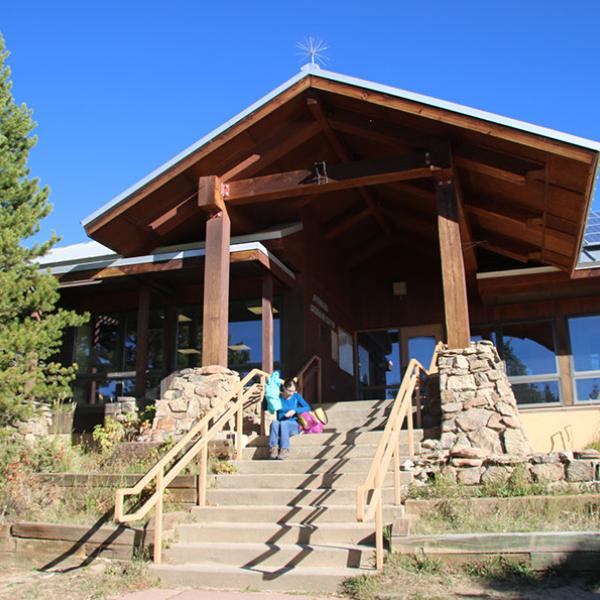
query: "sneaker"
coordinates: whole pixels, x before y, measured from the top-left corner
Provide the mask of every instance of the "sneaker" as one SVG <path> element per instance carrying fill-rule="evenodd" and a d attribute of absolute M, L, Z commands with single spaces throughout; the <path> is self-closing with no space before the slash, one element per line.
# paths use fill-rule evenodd
<path fill-rule="evenodd" d="M 279 460 L 285 460 L 289 455 L 289 449 L 281 449 L 278 456 Z"/>
<path fill-rule="evenodd" d="M 270 448 L 270 459 L 277 459 L 279 454 L 279 448 L 276 446 L 274 446 Z"/>

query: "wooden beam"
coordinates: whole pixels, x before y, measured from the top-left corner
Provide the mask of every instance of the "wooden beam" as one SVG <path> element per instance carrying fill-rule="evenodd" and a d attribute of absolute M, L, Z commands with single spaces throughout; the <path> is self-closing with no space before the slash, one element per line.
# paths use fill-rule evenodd
<path fill-rule="evenodd" d="M 235 124 L 209 143 L 202 146 L 183 158 L 171 167 L 163 172 L 141 189 L 137 190 L 124 201 L 103 213 L 86 226 L 86 231 L 90 236 L 96 231 L 121 214 L 136 204 L 141 200 L 164 185 L 169 180 L 182 173 L 208 155 L 232 140 L 242 132 L 246 130 L 275 111 L 288 101 L 300 94 L 310 86 L 309 78 L 304 78 L 253 113 Z"/>
<path fill-rule="evenodd" d="M 202 343 L 202 366 L 214 365 L 227 366 L 228 344 L 229 275 L 230 260 L 229 256 L 230 236 L 230 221 L 226 210 L 214 213 L 206 222 L 206 248 L 204 278 L 203 320 Z M 204 188 L 213 190 L 216 196 L 220 195 L 218 188 Z M 219 200 L 215 196 L 215 204 Z"/>
<path fill-rule="evenodd" d="M 541 253 L 540 249 L 532 244 L 506 237 L 482 228 L 478 228 L 474 234 L 477 239 L 477 243 L 479 247 L 521 262 L 526 263 L 532 260 L 539 260 Z"/>
<path fill-rule="evenodd" d="M 262 311 L 261 315 L 262 321 L 262 370 L 268 373 L 273 373 L 274 357 L 274 333 L 273 310 L 273 278 L 270 273 L 264 273 L 262 280 Z"/>
<path fill-rule="evenodd" d="M 471 204 L 464 207 L 468 214 L 474 215 L 483 227 L 492 231 L 496 231 L 507 238 L 513 237 L 567 257 L 571 256 L 575 242 L 575 237 L 566 233 L 554 230 L 546 226 L 546 233 L 543 232 L 544 225 L 530 219 L 530 213 L 500 206 L 495 203 L 487 202 L 483 206 Z"/>
<path fill-rule="evenodd" d="M 198 189 L 197 202 L 200 209 L 210 214 L 213 214 L 225 211 L 225 206 L 221 192 L 222 187 L 220 178 L 214 175 L 199 177 L 198 184 Z"/>
<path fill-rule="evenodd" d="M 326 239 L 332 239 L 340 235 L 358 223 L 369 217 L 372 213 L 368 207 L 357 212 L 353 211 L 351 215 L 344 217 L 336 223 L 327 228 L 324 235 Z"/>
<path fill-rule="evenodd" d="M 367 90 L 359 86 L 354 86 L 318 77 L 312 77 L 310 83 L 312 88 L 356 99 L 360 101 L 404 112 L 427 120 L 433 123 L 443 123 L 479 133 L 491 138 L 503 139 L 529 147 L 552 153 L 590 165 L 594 162 L 596 154 L 594 150 L 581 148 L 569 143 L 547 138 L 518 129 L 454 111 L 403 98 L 395 97 L 385 93 Z"/>
<path fill-rule="evenodd" d="M 136 366 L 135 395 L 138 400 L 143 400 L 145 397 L 147 382 L 148 347 L 149 337 L 150 290 L 147 285 L 140 288 L 139 294 L 137 318 L 136 343 Z"/>
<path fill-rule="evenodd" d="M 464 198 L 461 183 L 455 168 L 453 180 L 455 187 L 459 220 L 460 231 L 465 270 L 466 274 L 468 288 L 472 290 L 476 289 L 477 285 L 476 277 L 478 266 L 474 241 L 469 220 L 465 211 Z"/>
<path fill-rule="evenodd" d="M 427 178 L 439 173 L 443 170 L 430 164 L 428 153 L 419 153 L 404 156 L 365 160 L 344 164 L 324 165 L 326 172 L 322 177 L 318 177 L 314 170 L 303 169 L 231 182 L 223 185 L 223 197 L 228 204 L 243 204 L 315 194 L 320 194 L 365 186 L 376 185 L 397 181 Z"/>
<path fill-rule="evenodd" d="M 337 156 L 344 163 L 348 163 L 352 162 L 352 157 L 345 147 L 341 144 L 338 138 L 329 123 L 325 115 L 322 105 L 317 97 L 313 95 L 308 97 L 307 102 L 309 109 L 324 133 Z M 379 207 L 370 190 L 360 187 L 356 190 L 363 199 L 384 233 L 389 236 L 391 232 L 389 225 L 384 218 Z"/>
<path fill-rule="evenodd" d="M 379 144 L 397 148 L 401 146 L 422 149 L 427 149 L 439 142 L 440 138 L 388 121 L 377 121 L 362 114 L 348 111 L 340 111 L 336 110 L 328 120 L 333 129 L 341 132 L 371 140 Z"/>
<path fill-rule="evenodd" d="M 452 180 L 438 180 L 436 191 L 438 222 L 438 229 L 444 297 L 444 302 L 447 342 L 450 349 L 468 347 L 470 342 L 470 332 L 467 290 L 460 231 L 458 200 L 455 186 Z"/>
<path fill-rule="evenodd" d="M 279 130 L 273 135 L 257 144 L 248 155 L 235 157 L 221 176 L 222 181 L 226 182 L 236 178 L 249 177 L 270 166 L 281 158 L 317 135 L 321 130 L 320 126 L 313 122 L 301 123 L 295 123 L 288 127 Z"/>

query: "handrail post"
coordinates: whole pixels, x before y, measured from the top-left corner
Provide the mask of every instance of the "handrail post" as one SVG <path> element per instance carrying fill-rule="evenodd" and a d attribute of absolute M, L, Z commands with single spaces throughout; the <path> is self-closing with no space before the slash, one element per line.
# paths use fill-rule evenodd
<path fill-rule="evenodd" d="M 415 456 L 414 436 L 413 423 L 412 397 L 412 395 L 408 399 L 407 421 L 408 443 L 408 447 L 409 455 L 411 458 Z"/>
<path fill-rule="evenodd" d="M 243 438 L 243 390 L 241 387 L 238 393 L 237 400 L 236 431 L 235 435 L 236 451 L 236 460 L 242 460 Z"/>
<path fill-rule="evenodd" d="M 382 501 L 383 496 L 382 481 L 382 476 L 380 471 L 378 469 L 375 480 L 375 494 L 378 494 L 375 516 L 376 532 L 375 530 L 376 544 L 376 567 L 378 571 L 383 568 L 384 560 L 383 533 L 383 524 Z"/>
<path fill-rule="evenodd" d="M 201 429 L 201 435 L 205 441 L 200 452 L 198 483 L 198 493 L 197 504 L 200 506 L 206 506 L 206 500 L 207 479 L 208 461 L 208 443 L 206 439 L 208 431 L 208 423 Z"/>
<path fill-rule="evenodd" d="M 399 422 L 396 426 L 396 430 L 394 434 L 396 438 L 393 455 L 394 483 L 394 499 L 395 505 L 401 505 L 401 489 L 400 466 L 400 428 L 399 430 L 400 425 Z"/>
<path fill-rule="evenodd" d="M 163 488 L 164 466 L 158 472 L 156 478 L 156 492 L 158 495 L 158 499 L 155 506 L 155 517 L 153 543 L 153 558 L 155 563 L 160 564 L 162 559 L 162 533 L 163 511 L 163 504 L 164 492 Z"/>
<path fill-rule="evenodd" d="M 266 413 L 264 404 L 266 389 L 266 377 L 263 375 L 261 375 L 260 380 L 261 390 L 261 394 L 259 402 L 260 420 L 260 435 L 267 435 L 266 426 Z"/>
<path fill-rule="evenodd" d="M 415 385 L 415 394 L 416 414 L 416 418 L 417 428 L 421 430 L 422 424 L 422 416 L 421 393 L 421 369 L 417 367 L 417 377 Z"/>

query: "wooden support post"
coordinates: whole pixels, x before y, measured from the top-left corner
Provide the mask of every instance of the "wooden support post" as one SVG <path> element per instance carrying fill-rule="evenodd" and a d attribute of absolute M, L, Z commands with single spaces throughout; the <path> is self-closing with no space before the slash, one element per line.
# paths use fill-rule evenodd
<path fill-rule="evenodd" d="M 470 342 L 470 333 L 465 271 L 461 243 L 459 215 L 456 190 L 452 179 L 444 179 L 437 182 L 436 191 L 438 222 L 438 231 L 441 260 L 447 340 L 449 349 L 467 347 Z"/>
<path fill-rule="evenodd" d="M 140 289 L 139 295 L 137 319 L 136 348 L 136 370 L 135 395 L 138 400 L 143 400 L 145 396 L 147 379 L 148 348 L 149 334 L 150 291 L 149 286 L 145 286 Z"/>
<path fill-rule="evenodd" d="M 556 333 L 557 349 L 556 347 L 558 362 L 563 405 L 569 406 L 574 404 L 573 385 L 571 361 L 571 353 L 569 339 L 568 323 L 566 317 L 561 315 L 556 318 Z"/>
<path fill-rule="evenodd" d="M 168 305 L 166 309 L 166 325 L 165 356 L 165 366 L 167 374 L 172 373 L 176 368 L 176 348 L 177 326 L 177 314 L 174 305 Z"/>
<path fill-rule="evenodd" d="M 274 355 L 274 334 L 273 311 L 273 276 L 269 273 L 264 273 L 262 281 L 262 370 L 268 373 L 273 373 Z"/>
<path fill-rule="evenodd" d="M 202 366 L 216 365 L 227 366 L 229 291 L 230 245 L 230 220 L 222 200 L 220 181 L 216 176 L 200 177 L 199 188 L 199 205 L 211 213 L 206 225 L 204 288 L 202 347 Z"/>

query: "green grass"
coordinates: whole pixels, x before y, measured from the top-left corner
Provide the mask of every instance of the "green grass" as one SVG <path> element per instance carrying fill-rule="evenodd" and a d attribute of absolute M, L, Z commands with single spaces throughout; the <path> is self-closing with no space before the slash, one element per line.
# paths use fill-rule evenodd
<path fill-rule="evenodd" d="M 600 529 L 600 505 L 592 500 L 584 505 L 560 506 L 550 501 L 539 505 L 534 510 L 529 506 L 519 506 L 500 504 L 484 516 L 471 510 L 467 501 L 448 500 L 439 500 L 433 509 L 414 521 L 411 528 L 412 532 L 417 535 L 456 533 L 494 533 L 548 531 L 596 531 Z"/>
<path fill-rule="evenodd" d="M 540 575 L 536 574 L 527 564 L 511 560 L 498 556 L 483 562 L 467 564 L 463 566 L 464 571 L 469 577 L 483 580 L 487 582 L 516 582 L 530 584 L 534 584 L 539 581 Z"/>
<path fill-rule="evenodd" d="M 476 486 L 468 486 L 457 483 L 437 473 L 432 482 L 426 485 L 411 486 L 407 498 L 418 499 L 442 499 L 482 497 L 514 497 L 544 495 L 549 493 L 546 485 L 542 482 L 529 482 L 525 468 L 519 464 L 513 471 L 506 481 L 489 482 Z"/>

